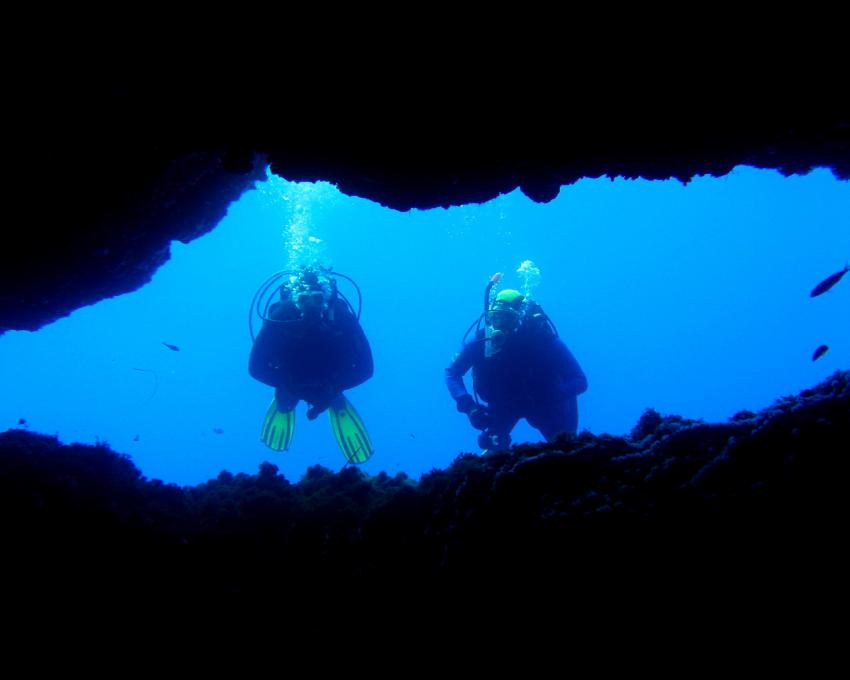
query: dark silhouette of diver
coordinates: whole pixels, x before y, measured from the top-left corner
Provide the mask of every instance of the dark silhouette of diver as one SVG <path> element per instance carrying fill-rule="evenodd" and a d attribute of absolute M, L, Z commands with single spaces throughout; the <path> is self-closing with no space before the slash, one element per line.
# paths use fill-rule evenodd
<path fill-rule="evenodd" d="M 485 312 L 467 332 L 461 351 L 445 371 L 446 386 L 456 402 L 458 411 L 467 415 L 473 427 L 483 431 L 477 441 L 483 450 L 506 449 L 511 443 L 510 433 L 520 419 L 524 418 L 549 441 L 561 432 L 576 433 L 578 421 L 577 395 L 587 390 L 587 377 L 568 348 L 559 338 L 555 327 L 536 302 L 528 300 L 516 290 L 502 290 L 491 302 L 490 291 L 501 275 L 495 275 L 485 290 Z M 462 376 L 471 368 L 475 398 L 467 392 Z M 474 327 L 476 336 L 471 342 L 465 342 Z"/>
<path fill-rule="evenodd" d="M 295 407 L 301 399 L 310 404 L 306 415 L 311 421 L 324 411 L 328 411 L 335 436 L 349 463 L 363 463 L 374 452 L 368 435 L 356 411 L 342 392 L 369 380 L 373 373 L 373 361 L 370 347 L 359 321 L 359 305 L 357 313 L 337 288 L 337 276 L 352 281 L 342 274 L 314 266 L 294 271 L 280 272 L 269 279 L 257 293 L 252 304 L 252 319 L 255 306 L 264 324 L 254 341 L 249 360 L 249 374 L 257 380 L 275 388 L 275 395 L 264 421 L 261 438 L 269 447 L 278 450 L 288 450 L 295 424 Z M 273 300 L 279 290 L 279 301 Z"/>

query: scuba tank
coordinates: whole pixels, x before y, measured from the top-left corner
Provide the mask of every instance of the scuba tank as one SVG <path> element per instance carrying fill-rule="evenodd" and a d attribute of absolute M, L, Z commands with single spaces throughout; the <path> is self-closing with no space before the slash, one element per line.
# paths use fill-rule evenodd
<path fill-rule="evenodd" d="M 522 327 L 526 329 L 530 329 L 536 332 L 541 332 L 549 334 L 556 338 L 560 336 L 554 323 L 543 310 L 540 304 L 532 300 L 526 300 L 524 303 L 524 309 Z"/>

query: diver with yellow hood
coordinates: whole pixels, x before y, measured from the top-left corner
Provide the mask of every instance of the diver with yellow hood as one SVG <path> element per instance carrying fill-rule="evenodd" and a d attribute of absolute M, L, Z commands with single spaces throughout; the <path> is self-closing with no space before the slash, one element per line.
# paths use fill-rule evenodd
<path fill-rule="evenodd" d="M 460 412 L 467 415 L 472 426 L 482 432 L 477 441 L 483 450 L 504 449 L 511 445 L 511 432 L 520 419 L 524 418 L 549 441 L 561 432 L 576 433 L 578 421 L 577 396 L 587 390 L 587 379 L 577 361 L 558 334 L 554 325 L 538 304 L 517 290 L 506 289 L 492 295 L 493 287 L 501 278 L 501 273 L 492 277 L 485 291 L 485 311 L 465 334 L 462 348 L 445 372 L 446 385 Z M 472 368 L 473 396 L 467 391 L 462 377 Z M 466 340 L 474 328 L 476 333 L 471 341 Z"/>

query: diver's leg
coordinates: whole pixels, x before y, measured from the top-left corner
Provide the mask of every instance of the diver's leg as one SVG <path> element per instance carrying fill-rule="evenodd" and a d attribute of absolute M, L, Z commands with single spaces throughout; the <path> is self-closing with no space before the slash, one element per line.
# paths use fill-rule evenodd
<path fill-rule="evenodd" d="M 277 387 L 275 390 L 275 400 L 278 411 L 285 413 L 293 410 L 296 406 L 299 400 L 296 396 L 287 391 L 284 387 Z"/>
<path fill-rule="evenodd" d="M 329 392 L 325 394 L 318 396 L 313 400 L 308 400 L 311 405 L 306 414 L 309 420 L 313 420 L 330 407 L 343 408 L 345 403 L 343 392 L 333 393 Z"/>
<path fill-rule="evenodd" d="M 573 434 L 577 432 L 578 419 L 577 396 L 563 397 L 560 401 L 549 404 L 544 408 L 538 410 L 527 417 L 529 424 L 540 432 L 547 441 L 551 441 L 557 435 L 562 432 Z"/>
<path fill-rule="evenodd" d="M 512 440 L 510 434 L 520 419 L 520 415 L 508 409 L 495 407 L 491 403 L 488 407 L 488 411 L 490 418 L 490 425 L 478 436 L 478 443 L 481 448 L 487 450 L 501 450 L 509 448 Z"/>

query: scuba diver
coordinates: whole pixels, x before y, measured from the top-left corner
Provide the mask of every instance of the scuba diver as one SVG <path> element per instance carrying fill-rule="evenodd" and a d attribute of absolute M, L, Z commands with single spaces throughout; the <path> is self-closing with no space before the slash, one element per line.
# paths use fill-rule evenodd
<path fill-rule="evenodd" d="M 328 411 L 334 435 L 348 463 L 362 464 L 373 454 L 373 447 L 361 419 L 343 392 L 365 382 L 373 375 L 373 361 L 370 346 L 359 322 L 362 299 L 355 282 L 345 275 L 317 266 L 305 266 L 296 271 L 278 272 L 267 280 L 255 295 L 249 316 L 249 326 L 254 343 L 249 357 L 249 373 L 255 379 L 276 389 L 263 424 L 260 440 L 276 451 L 288 450 L 295 427 L 295 407 L 301 399 L 308 403 L 307 418 L 313 420 L 324 411 Z M 337 287 L 337 278 L 346 279 L 355 286 L 359 300 L 357 313 Z M 252 324 L 255 311 L 264 321 L 255 339 Z"/>
<path fill-rule="evenodd" d="M 587 390 L 587 377 L 568 348 L 559 338 L 554 325 L 538 304 L 516 290 L 506 289 L 491 297 L 491 291 L 502 275 L 497 273 L 491 279 L 485 291 L 484 312 L 464 336 L 462 349 L 445 372 L 446 385 L 460 412 L 466 414 L 472 426 L 482 431 L 477 443 L 485 451 L 509 448 L 511 441 L 510 433 L 520 419 L 524 418 L 550 442 L 560 432 L 576 433 L 578 421 L 577 396 Z M 474 397 L 467 392 L 462 377 L 471 367 Z M 467 343 L 468 336 L 475 328 L 475 338 Z"/>

